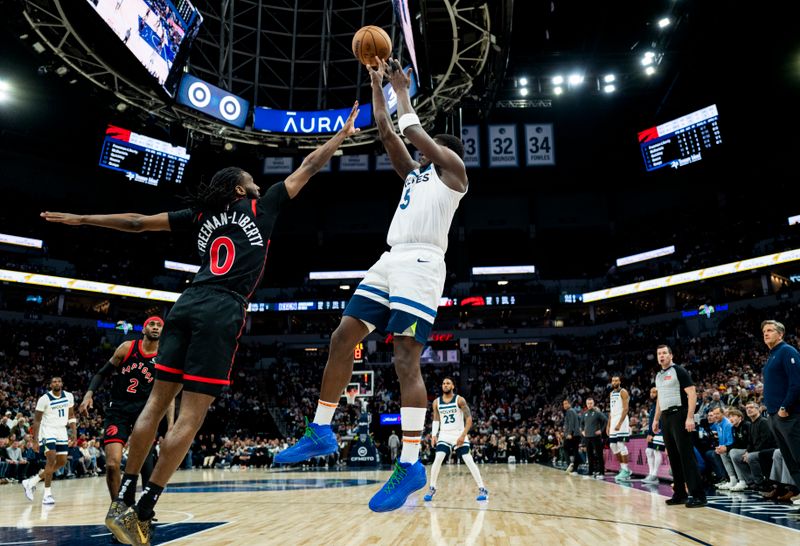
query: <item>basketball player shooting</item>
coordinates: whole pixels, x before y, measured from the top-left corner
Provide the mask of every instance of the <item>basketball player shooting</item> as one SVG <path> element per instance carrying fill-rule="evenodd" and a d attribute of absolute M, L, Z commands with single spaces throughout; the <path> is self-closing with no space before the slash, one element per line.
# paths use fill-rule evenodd
<path fill-rule="evenodd" d="M 304 435 L 296 444 L 275 457 L 275 463 L 289 464 L 336 452 L 338 446 L 330 425 L 342 393 L 352 376 L 354 347 L 374 330 L 393 334 L 394 362 L 401 389 L 402 450 L 389 481 L 369 500 L 370 510 L 381 512 L 395 510 L 403 505 L 410 494 L 423 488 L 427 481 L 424 467 L 419 460 L 420 443 L 427 410 L 427 394 L 420 368 L 420 355 L 431 331 L 447 273 L 444 257 L 448 241 L 448 232 L 455 212 L 468 187 L 461 140 L 453 135 L 441 134 L 431 137 L 423 128 L 411 105 L 409 94 L 411 71 L 404 73 L 398 60 L 390 59 L 388 63 L 375 56 L 374 66 L 370 67 L 374 114 L 380 137 L 394 169 L 404 182 L 400 200 L 387 235 L 387 243 L 391 248 L 369 270 L 346 307 L 340 324 L 332 334 L 328 360 L 323 376 L 320 397 L 313 423 L 308 424 Z M 414 161 L 400 137 L 396 133 L 387 109 L 382 86 L 387 75 L 397 96 L 400 131 L 421 153 L 419 162 Z"/>
<path fill-rule="evenodd" d="M 250 174 L 236 167 L 223 168 L 191 196 L 191 207 L 183 210 L 146 216 L 132 213 L 101 215 L 80 215 L 52 212 L 40 213 L 44 220 L 72 225 L 90 225 L 131 232 L 184 230 L 194 232 L 202 263 L 190 286 L 182 293 L 167 316 L 155 363 L 156 379 L 151 393 L 129 439 L 129 453 L 117 498 L 111 504 L 104 522 L 121 543 L 141 546 L 150 544 L 155 505 L 174 472 L 185 456 L 213 401 L 229 383 L 239 339 L 245 324 L 248 301 L 260 283 L 264 271 L 271 232 L 281 210 L 331 158 L 345 139 L 359 130 L 353 127 L 359 110 L 357 101 L 342 129 L 305 158 L 300 167 L 282 182 L 272 185 L 263 196 Z M 140 499 L 134 505 L 136 484 L 160 422 L 176 396 L 182 389 L 181 410 L 175 423 L 162 442 L 158 461 Z"/>

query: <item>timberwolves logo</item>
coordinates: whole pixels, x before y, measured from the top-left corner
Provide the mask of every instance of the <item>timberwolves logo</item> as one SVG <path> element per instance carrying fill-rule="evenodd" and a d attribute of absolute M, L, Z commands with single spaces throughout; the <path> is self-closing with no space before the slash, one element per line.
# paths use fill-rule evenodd
<path fill-rule="evenodd" d="M 115 425 L 111 425 L 106 429 L 105 434 L 107 436 L 115 436 L 118 432 L 118 427 Z"/>
<path fill-rule="evenodd" d="M 360 457 L 364 457 L 367 455 L 368 451 L 368 449 L 364 446 L 362 446 L 358 448 L 358 454 Z"/>

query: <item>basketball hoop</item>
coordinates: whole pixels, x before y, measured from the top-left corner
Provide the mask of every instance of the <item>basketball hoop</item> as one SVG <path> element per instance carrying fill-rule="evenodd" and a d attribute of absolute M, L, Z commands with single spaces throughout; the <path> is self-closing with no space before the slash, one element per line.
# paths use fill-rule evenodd
<path fill-rule="evenodd" d="M 355 405 L 356 398 L 359 393 L 359 388 L 356 386 L 348 386 L 346 389 L 345 394 L 347 401 L 348 405 Z"/>

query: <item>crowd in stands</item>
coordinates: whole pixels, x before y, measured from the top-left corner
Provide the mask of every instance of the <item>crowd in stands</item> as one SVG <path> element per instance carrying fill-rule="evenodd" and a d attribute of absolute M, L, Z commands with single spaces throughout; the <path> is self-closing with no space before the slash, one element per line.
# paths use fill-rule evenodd
<path fill-rule="evenodd" d="M 800 491 L 770 454 L 752 456 L 764 462 L 760 482 L 743 453 L 772 449 L 758 433 L 763 391 L 761 372 L 767 353 L 758 328 L 764 318 L 775 318 L 787 325 L 786 341 L 797 346 L 800 305 L 785 303 L 767 310 L 753 309 L 717 316 L 715 333 L 692 334 L 683 320 L 630 327 L 583 337 L 560 337 L 536 344 L 472 346 L 458 364 L 424 365 L 423 371 L 431 400 L 439 395 L 442 378 L 450 376 L 470 406 L 474 421 L 471 433 L 473 458 L 478 462 L 565 463 L 562 401 L 567 399 L 577 408 L 584 408 L 587 397 L 593 397 L 601 411 L 607 411 L 611 376 L 618 374 L 630 395 L 630 422 L 633 433 L 645 434 L 648 427 L 649 393 L 656 372 L 655 345 L 668 342 L 676 358 L 692 375 L 698 390 L 699 449 L 707 483 L 731 488 L 756 487 L 779 499 Z M 302 433 L 305 418 L 313 416 L 327 354 L 325 350 L 305 351 L 247 343 L 246 338 L 237 358 L 233 386 L 214 403 L 206 425 L 194 443 L 185 466 L 226 468 L 269 467 L 275 454 L 292 443 Z M 5 364 L 0 370 L 0 478 L 18 480 L 36 471 L 41 463 L 27 434 L 37 398 L 44 392 L 51 376 L 62 375 L 66 387 L 79 401 L 91 376 L 121 341 L 95 329 L 29 321 L 0 323 L 0 358 Z M 103 470 L 101 440 L 103 408 L 107 389 L 96 393 L 94 414 L 79 421 L 79 438 L 70 444 L 70 462 L 63 475 L 90 476 Z M 386 440 L 392 429 L 376 425 L 380 413 L 400 413 L 399 385 L 390 363 L 366 365 L 375 371 L 375 393 L 367 407 L 373 418 L 372 432 L 384 463 L 390 458 Z M 341 404 L 333 424 L 343 449 L 358 422 L 361 406 Z M 715 457 L 721 430 L 733 430 L 730 458 Z M 424 437 L 422 460 L 433 460 L 429 434 Z M 340 464 L 344 457 L 318 461 L 322 465 Z M 274 418 L 275 428 L 265 427 L 266 415 Z"/>

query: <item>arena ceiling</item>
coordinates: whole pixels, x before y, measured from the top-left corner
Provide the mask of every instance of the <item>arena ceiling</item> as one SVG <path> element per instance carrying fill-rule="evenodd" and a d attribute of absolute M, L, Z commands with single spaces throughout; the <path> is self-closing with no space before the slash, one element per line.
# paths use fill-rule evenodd
<path fill-rule="evenodd" d="M 674 81 L 679 63 L 698 45 L 692 38 L 691 17 L 702 18 L 693 2 L 662 0 L 655 2 L 622 1 L 609 4 L 555 0 L 449 0 L 443 1 L 419 0 L 410 4 L 424 43 L 417 48 L 424 88 L 416 106 L 429 126 L 449 115 L 457 119 L 460 107 L 477 109 L 484 118 L 496 107 L 550 107 L 557 96 L 553 76 L 580 75 L 582 83 L 562 85 L 564 92 L 603 95 L 606 75 L 613 74 L 615 91 L 631 97 L 663 98 Z M 194 0 L 204 19 L 186 71 L 248 100 L 250 104 L 280 109 L 315 110 L 349 107 L 354 99 L 370 101 L 369 80 L 365 68 L 353 59 L 350 45 L 353 33 L 366 23 L 381 26 L 391 34 L 396 52 L 408 61 L 390 0 Z M 104 99 L 114 105 L 122 102 L 167 123 L 176 123 L 216 140 L 251 143 L 314 145 L 319 139 L 302 135 L 290 137 L 237 129 L 175 104 L 147 79 L 123 47 L 99 33 L 95 14 L 82 1 L 47 0 L 4 1 L 17 13 L 7 21 L 16 36 L 30 36 L 29 44 L 42 43 L 47 47 L 47 62 L 54 71 L 62 67 L 71 77 L 76 74 L 107 90 Z M 366 130 L 352 144 L 366 144 L 375 140 L 375 131 Z M 653 75 L 647 75 L 641 59 L 651 51 Z M 658 24 L 663 18 L 669 21 L 663 28 Z"/>

